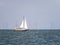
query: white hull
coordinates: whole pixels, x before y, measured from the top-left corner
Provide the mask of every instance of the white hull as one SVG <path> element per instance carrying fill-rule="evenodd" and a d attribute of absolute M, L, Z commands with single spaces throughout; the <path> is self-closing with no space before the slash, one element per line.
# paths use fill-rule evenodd
<path fill-rule="evenodd" d="M 28 29 L 22 28 L 16 28 L 16 30 L 26 30 Z"/>

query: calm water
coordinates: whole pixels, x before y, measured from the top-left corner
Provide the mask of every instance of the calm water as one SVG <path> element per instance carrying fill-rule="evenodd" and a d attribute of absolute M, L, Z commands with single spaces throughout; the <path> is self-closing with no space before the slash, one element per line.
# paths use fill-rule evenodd
<path fill-rule="evenodd" d="M 0 30 L 0 45 L 60 45 L 60 30 L 34 30 L 22 31 L 8 30 Z"/>

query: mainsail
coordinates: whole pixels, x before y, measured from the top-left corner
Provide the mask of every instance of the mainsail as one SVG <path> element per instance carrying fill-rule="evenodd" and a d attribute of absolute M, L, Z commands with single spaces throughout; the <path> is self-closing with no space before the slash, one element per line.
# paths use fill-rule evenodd
<path fill-rule="evenodd" d="M 22 21 L 21 26 L 20 24 L 20 28 L 24 29 L 28 29 L 26 19 L 25 17 Z"/>

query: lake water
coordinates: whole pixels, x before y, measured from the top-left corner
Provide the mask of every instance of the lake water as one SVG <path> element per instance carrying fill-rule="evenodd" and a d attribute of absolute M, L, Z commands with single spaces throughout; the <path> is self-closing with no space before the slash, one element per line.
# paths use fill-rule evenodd
<path fill-rule="evenodd" d="M 23 31 L 9 30 L 0 30 L 0 45 L 60 45 L 60 30 L 33 30 Z"/>

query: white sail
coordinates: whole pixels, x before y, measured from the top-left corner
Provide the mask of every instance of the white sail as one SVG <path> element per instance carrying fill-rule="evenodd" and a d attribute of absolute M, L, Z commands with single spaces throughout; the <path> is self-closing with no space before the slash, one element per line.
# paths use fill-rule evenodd
<path fill-rule="evenodd" d="M 25 19 L 24 23 L 25 21 L 24 28 L 28 29 L 26 19 Z"/>
<path fill-rule="evenodd" d="M 23 22 L 25 21 L 22 21 L 22 25 L 21 23 L 20 28 L 23 28 Z"/>
<path fill-rule="evenodd" d="M 21 23 L 20 28 L 24 29 L 28 29 L 26 19 L 23 19 L 22 24 Z"/>

